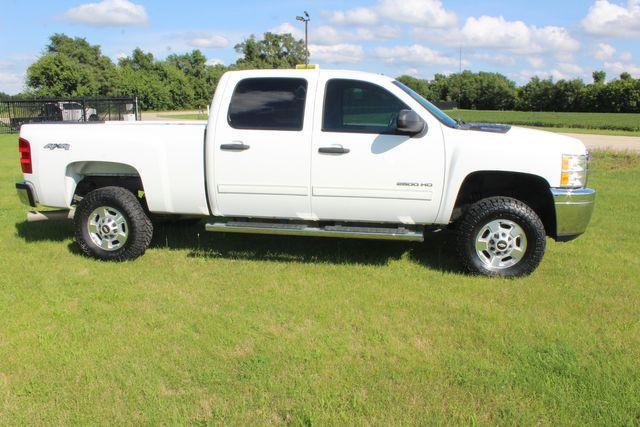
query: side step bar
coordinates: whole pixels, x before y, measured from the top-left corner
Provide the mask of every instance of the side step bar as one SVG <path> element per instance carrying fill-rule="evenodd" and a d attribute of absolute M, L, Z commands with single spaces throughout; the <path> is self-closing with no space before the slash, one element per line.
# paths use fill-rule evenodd
<path fill-rule="evenodd" d="M 390 240 L 411 241 L 420 242 L 424 241 L 424 236 L 422 231 L 411 230 L 404 228 L 389 228 L 346 226 L 336 225 L 330 226 L 316 227 L 303 224 L 283 224 L 273 223 L 239 222 L 231 221 L 233 222 L 221 222 L 206 224 L 205 229 L 211 232 L 220 232 L 254 234 L 288 235 L 293 236 L 305 236 L 328 237 L 351 238 L 385 240 Z"/>

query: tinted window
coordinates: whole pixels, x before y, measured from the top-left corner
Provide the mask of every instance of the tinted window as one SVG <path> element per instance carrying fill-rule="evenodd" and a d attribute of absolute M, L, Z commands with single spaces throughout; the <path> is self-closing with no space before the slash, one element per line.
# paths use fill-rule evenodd
<path fill-rule="evenodd" d="M 355 132 L 380 134 L 385 133 L 396 133 L 396 121 L 399 111 L 409 108 L 392 94 L 382 87 L 364 81 L 335 79 L 329 81 L 326 88 L 323 123 L 323 131 L 336 132 Z"/>
<path fill-rule="evenodd" d="M 285 78 L 253 78 L 240 81 L 236 87 L 232 97 L 228 115 L 228 123 L 234 128 L 240 129 L 300 131 L 303 127 L 304 110 L 307 88 L 307 81 L 303 79 Z"/>

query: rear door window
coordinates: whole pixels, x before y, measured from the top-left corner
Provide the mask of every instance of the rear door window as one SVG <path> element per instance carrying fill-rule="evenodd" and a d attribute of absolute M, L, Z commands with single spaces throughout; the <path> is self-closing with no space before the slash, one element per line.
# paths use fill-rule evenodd
<path fill-rule="evenodd" d="M 228 114 L 228 122 L 230 126 L 236 129 L 267 130 L 298 131 L 302 130 L 304 122 L 304 115 L 307 90 L 307 80 L 298 78 L 250 78 L 239 81 L 232 96 Z"/>

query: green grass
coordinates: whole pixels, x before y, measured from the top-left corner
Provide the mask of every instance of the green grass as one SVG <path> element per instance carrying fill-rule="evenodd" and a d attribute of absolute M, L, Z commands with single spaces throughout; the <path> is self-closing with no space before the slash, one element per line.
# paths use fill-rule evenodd
<path fill-rule="evenodd" d="M 554 131 L 559 131 L 591 133 L 634 136 L 640 135 L 640 114 L 594 113 L 567 113 L 545 112 L 497 111 L 463 110 L 447 110 L 447 114 L 456 119 L 460 118 L 470 122 L 493 122 L 524 126 L 549 128 Z"/>
<path fill-rule="evenodd" d="M 599 190 L 597 207 L 588 234 L 566 245 L 549 241 L 546 258 L 534 276 L 520 280 L 493 280 L 459 274 L 445 234 L 430 236 L 426 244 L 207 234 L 200 227 L 167 226 L 157 229 L 151 249 L 138 261 L 119 264 L 98 262 L 80 255 L 68 223 L 24 223 L 25 208 L 15 198 L 13 183 L 20 178 L 15 136 L 0 136 L 0 424 L 253 424 L 276 423 L 313 424 L 564 424 L 637 425 L 640 421 L 640 261 L 640 193 L 631 189 L 640 179 L 640 159 L 632 155 L 597 153 L 590 184 Z"/>
<path fill-rule="evenodd" d="M 209 115 L 205 114 L 195 114 L 162 114 L 158 115 L 158 117 L 167 119 L 178 120 L 207 120 Z"/>

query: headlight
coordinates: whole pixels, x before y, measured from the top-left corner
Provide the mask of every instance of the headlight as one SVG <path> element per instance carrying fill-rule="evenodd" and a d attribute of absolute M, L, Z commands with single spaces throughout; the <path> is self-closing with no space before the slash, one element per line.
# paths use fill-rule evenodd
<path fill-rule="evenodd" d="M 588 155 L 562 155 L 562 161 L 561 180 L 560 185 L 564 188 L 581 188 L 586 186 L 588 170 Z"/>

